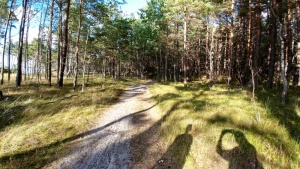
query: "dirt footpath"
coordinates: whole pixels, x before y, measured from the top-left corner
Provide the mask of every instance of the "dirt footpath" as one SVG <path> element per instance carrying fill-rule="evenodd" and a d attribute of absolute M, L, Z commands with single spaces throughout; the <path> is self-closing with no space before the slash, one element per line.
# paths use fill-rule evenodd
<path fill-rule="evenodd" d="M 119 169 L 134 168 L 138 168 L 143 166 L 143 168 L 150 168 L 155 162 L 156 158 L 149 157 L 149 151 L 160 151 L 155 142 L 157 137 L 153 137 L 157 133 L 156 128 L 151 130 L 150 135 L 153 135 L 150 140 L 145 141 L 142 139 L 149 139 L 143 135 L 149 135 L 149 128 L 151 128 L 155 122 L 155 113 L 156 106 L 150 99 L 151 95 L 148 89 L 148 84 L 146 84 L 135 86 L 130 86 L 123 95 L 118 103 L 114 105 L 106 111 L 104 113 L 99 119 L 97 125 L 89 131 L 87 135 L 73 142 L 74 146 L 71 152 L 67 157 L 60 159 L 45 167 L 46 168 L 60 168 L 64 169 L 77 168 L 83 169 L 96 168 Z M 156 146 L 151 147 L 150 142 Z"/>

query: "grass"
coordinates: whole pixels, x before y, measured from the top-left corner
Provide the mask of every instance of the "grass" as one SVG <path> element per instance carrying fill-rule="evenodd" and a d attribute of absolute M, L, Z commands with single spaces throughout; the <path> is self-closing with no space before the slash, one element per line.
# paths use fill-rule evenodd
<path fill-rule="evenodd" d="M 162 111 L 161 116 L 164 120 L 160 128 L 162 140 L 168 145 L 166 153 L 173 157 L 177 166 L 187 168 L 246 168 L 263 166 L 263 168 L 300 168 L 300 121 L 299 98 L 300 92 L 299 88 L 295 89 L 290 89 L 289 98 L 289 103 L 285 105 L 280 104 L 280 92 L 259 89 L 255 100 L 251 100 L 251 92 L 247 90 L 228 90 L 227 85 L 217 84 L 212 87 L 198 82 L 190 83 L 188 88 L 183 88 L 181 84 L 172 83 L 167 85 L 163 84 L 155 84 L 150 88 L 154 98 Z M 192 136 L 192 141 L 187 141 L 191 144 L 180 144 L 190 139 Z M 187 132 L 188 126 L 192 127 L 191 131 Z M 176 140 L 186 138 L 180 143 Z M 188 151 L 188 153 L 181 153 L 181 150 Z"/>
<path fill-rule="evenodd" d="M 131 82 L 127 81 L 99 80 L 94 79 L 90 82 L 83 93 L 80 88 L 73 92 L 72 88 L 71 79 L 67 79 L 63 88 L 59 89 L 55 87 L 49 87 L 42 80 L 39 86 L 34 82 L 26 81 L 20 88 L 15 88 L 12 83 L 0 87 L 4 95 L 9 96 L 0 101 L 0 168 L 41 168 L 48 163 L 66 155 L 72 146 L 71 141 L 75 140 L 83 136 L 83 133 L 92 126 L 99 115 L 108 107 L 116 101 L 125 87 Z"/>

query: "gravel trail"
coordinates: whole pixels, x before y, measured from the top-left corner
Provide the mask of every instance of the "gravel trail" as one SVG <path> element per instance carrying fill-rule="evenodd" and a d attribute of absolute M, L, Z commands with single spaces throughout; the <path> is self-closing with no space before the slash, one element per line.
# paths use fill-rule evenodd
<path fill-rule="evenodd" d="M 133 167 L 132 161 L 133 161 L 130 148 L 130 143 L 131 139 L 135 133 L 135 125 L 132 120 L 133 116 L 142 113 L 146 112 L 154 107 L 150 100 L 150 93 L 147 87 L 147 83 L 142 85 L 134 86 L 129 87 L 120 99 L 120 101 L 107 110 L 103 114 L 99 119 L 96 126 L 89 131 L 82 137 L 74 141 L 74 147 L 68 156 L 58 160 L 47 166 L 44 168 L 50 168 L 71 169 L 69 168 L 84 169 L 103 168 L 110 169 L 124 169 Z"/>

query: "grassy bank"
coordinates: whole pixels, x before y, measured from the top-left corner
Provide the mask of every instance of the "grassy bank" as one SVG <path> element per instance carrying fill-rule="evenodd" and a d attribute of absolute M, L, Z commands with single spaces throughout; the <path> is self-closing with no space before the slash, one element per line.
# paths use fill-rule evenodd
<path fill-rule="evenodd" d="M 300 123 L 299 96 L 300 92 L 299 88 L 295 89 L 290 89 L 289 98 L 289 103 L 285 105 L 280 104 L 279 95 L 275 91 L 259 90 L 255 101 L 251 100 L 251 92 L 241 89 L 233 89 L 228 92 L 227 86 L 219 84 L 210 86 L 195 82 L 191 84 L 186 89 L 182 87 L 182 84 L 156 84 L 152 86 L 151 90 L 153 97 L 158 103 L 162 111 L 161 116 L 164 120 L 160 128 L 162 140 L 167 144 L 166 157 L 171 157 L 176 166 L 187 168 L 245 168 L 249 167 L 278 168 L 300 168 Z"/>
<path fill-rule="evenodd" d="M 123 90 L 129 83 L 128 81 L 96 80 L 90 81 L 84 92 L 79 89 L 73 92 L 72 87 L 71 80 L 66 80 L 63 88 L 59 89 L 55 87 L 49 87 L 42 82 L 38 85 L 34 82 L 25 82 L 22 87 L 16 88 L 12 85 L 5 85 L 0 87 L 6 97 L 0 101 L 0 168 L 40 168 L 52 161 L 68 154 L 69 148 L 72 147 L 71 142 L 83 136 L 86 130 L 95 123 L 95 121 L 107 107 L 116 102 Z"/>

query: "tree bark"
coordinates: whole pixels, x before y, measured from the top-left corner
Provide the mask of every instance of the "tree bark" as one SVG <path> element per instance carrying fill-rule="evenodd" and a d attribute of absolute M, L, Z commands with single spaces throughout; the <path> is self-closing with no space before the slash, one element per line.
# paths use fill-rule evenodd
<path fill-rule="evenodd" d="M 186 62 L 187 58 L 187 16 L 186 11 L 187 13 L 187 8 L 188 7 L 184 6 L 184 48 L 183 61 L 184 77 L 184 86 L 186 89 L 187 85 L 187 60 Z"/>
<path fill-rule="evenodd" d="M 75 61 L 74 76 L 73 85 L 73 89 L 74 91 L 77 85 L 78 73 L 78 69 L 79 55 L 80 39 L 81 28 L 82 20 L 82 0 L 80 0 L 79 3 L 79 20 L 78 29 L 77 40 L 76 44 Z"/>
<path fill-rule="evenodd" d="M 232 68 L 233 52 L 233 46 L 234 30 L 234 12 L 235 0 L 231 0 L 231 11 L 230 22 L 231 20 L 230 25 L 230 31 L 229 46 L 229 50 L 228 67 L 228 86 L 230 85 L 232 78 Z"/>
<path fill-rule="evenodd" d="M 298 0 L 296 4 L 297 18 L 297 40 L 296 45 L 297 49 L 296 54 L 296 72 L 294 76 L 293 84 L 294 86 L 298 86 L 299 81 L 300 67 L 300 3 Z"/>
<path fill-rule="evenodd" d="M 14 1 L 14 0 L 11 1 L 11 2 L 9 14 L 7 18 L 6 23 L 4 37 L 3 49 L 2 58 L 2 62 L 1 77 L 0 84 L 3 84 L 4 82 L 4 71 L 5 65 L 4 67 L 5 63 L 4 65 L 5 56 L 6 42 L 8 29 L 12 14 L 12 9 Z"/>
<path fill-rule="evenodd" d="M 23 0 L 22 3 L 22 15 L 20 27 L 19 34 L 19 41 L 18 48 L 19 46 L 18 55 L 17 71 L 16 82 L 16 87 L 17 87 L 21 86 L 22 76 L 22 68 L 23 46 L 24 29 L 25 25 L 26 15 L 28 0 Z"/>
<path fill-rule="evenodd" d="M 88 31 L 85 44 L 85 50 L 83 58 L 83 67 L 82 82 L 82 93 L 84 91 L 85 85 L 85 76 L 86 64 L 86 60 L 87 48 L 89 36 L 90 31 L 90 27 L 88 30 Z"/>
<path fill-rule="evenodd" d="M 62 51 L 60 69 L 59 79 L 58 83 L 58 87 L 63 87 L 64 73 L 65 68 L 66 64 L 66 60 L 68 51 L 68 28 L 69 16 L 70 4 L 70 0 L 66 0 L 65 3 L 64 19 L 63 36 L 63 42 L 62 47 L 63 47 Z"/>
<path fill-rule="evenodd" d="M 255 45 L 254 54 L 252 58 L 252 66 L 251 70 L 252 78 L 252 95 L 254 99 L 255 93 L 255 89 L 257 88 L 258 84 L 258 75 L 259 71 L 258 64 L 258 60 L 260 57 L 261 39 L 261 18 L 262 20 L 261 13 L 261 0 L 258 0 L 256 6 L 255 5 L 256 25 L 256 34 Z"/>
<path fill-rule="evenodd" d="M 252 56 L 253 58 L 252 51 L 252 10 L 251 3 L 252 5 L 252 0 L 249 0 L 249 7 L 248 24 L 247 41 L 247 57 L 249 60 L 248 64 L 247 62 L 245 66 L 246 68 L 246 65 L 250 65 L 249 66 L 251 70 L 252 71 L 253 71 L 252 66 Z M 245 69 L 244 73 L 246 73 L 247 70 Z"/>
<path fill-rule="evenodd" d="M 54 4 L 54 0 L 52 0 L 51 4 L 50 15 L 50 21 L 48 31 L 47 47 L 48 49 L 48 61 L 47 59 L 48 67 L 48 72 L 45 73 L 48 73 L 48 84 L 50 88 L 52 85 L 52 30 L 53 18 Z"/>
<path fill-rule="evenodd" d="M 291 8 L 291 4 L 290 0 L 288 0 L 286 1 L 288 10 L 287 9 L 286 24 L 286 33 L 287 37 L 285 39 L 285 55 L 287 56 L 285 56 L 287 64 L 286 71 L 286 75 L 287 81 L 289 84 L 292 70 L 292 59 L 293 57 L 292 46 L 293 36 L 292 38 L 291 21 L 292 15 Z"/>
<path fill-rule="evenodd" d="M 270 23 L 271 21 L 270 27 L 271 25 L 270 45 L 269 63 L 268 76 L 267 84 L 267 88 L 269 88 L 269 89 L 273 87 L 274 75 L 275 67 L 276 49 L 277 30 L 276 18 L 275 17 L 271 12 Z M 272 3 L 273 9 L 277 9 L 277 0 L 272 0 Z"/>
<path fill-rule="evenodd" d="M 12 37 L 11 35 L 12 25 L 12 20 L 10 23 L 9 37 L 9 41 L 8 56 L 8 80 L 10 83 L 11 77 L 11 66 L 10 68 L 11 62 L 11 53 L 12 39 L 11 41 Z"/>
<path fill-rule="evenodd" d="M 26 35 L 25 44 L 26 44 L 25 48 L 26 52 L 24 66 L 24 80 L 27 80 L 27 74 L 28 72 L 27 73 L 28 66 L 29 54 L 28 50 L 29 52 L 29 44 L 28 40 L 29 36 L 30 20 L 30 9 L 27 13 L 27 20 Z M 30 3 L 29 5 L 29 10 L 30 8 Z M 29 75 L 28 76 L 29 78 Z"/>
<path fill-rule="evenodd" d="M 63 54 L 62 50 L 63 52 L 63 47 L 62 42 L 63 44 L 62 31 L 62 13 L 63 15 L 62 6 L 62 0 L 59 1 L 61 2 L 57 2 L 59 7 L 59 19 L 58 23 L 59 27 L 58 32 L 58 51 L 57 55 L 58 53 L 57 60 L 57 87 L 60 87 L 59 83 L 60 81 L 61 63 L 61 59 Z"/>

